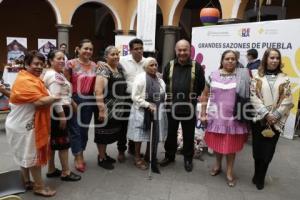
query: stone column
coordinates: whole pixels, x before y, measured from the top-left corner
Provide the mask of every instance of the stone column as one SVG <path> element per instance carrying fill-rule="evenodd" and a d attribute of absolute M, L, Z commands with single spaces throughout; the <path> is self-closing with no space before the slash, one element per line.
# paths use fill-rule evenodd
<path fill-rule="evenodd" d="M 163 69 L 169 61 L 175 57 L 175 50 L 174 50 L 177 39 L 178 41 L 180 28 L 176 26 L 162 26 L 161 28 L 162 30 L 163 36 L 163 40 L 162 57 L 163 55 L 162 62 L 162 71 L 165 69 Z"/>
<path fill-rule="evenodd" d="M 63 43 L 67 44 L 67 54 L 69 51 L 69 31 L 72 26 L 73 25 L 62 24 L 58 24 L 56 25 L 58 32 L 58 49 L 60 45 L 61 44 Z"/>

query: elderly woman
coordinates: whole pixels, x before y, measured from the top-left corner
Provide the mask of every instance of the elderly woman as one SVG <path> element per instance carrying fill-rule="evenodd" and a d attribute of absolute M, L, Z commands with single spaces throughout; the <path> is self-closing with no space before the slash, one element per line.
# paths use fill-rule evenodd
<path fill-rule="evenodd" d="M 227 169 L 226 173 L 227 183 L 229 187 L 235 186 L 236 182 L 233 172 L 233 167 L 236 153 L 240 151 L 247 139 L 248 128 L 247 124 L 238 120 L 235 115 L 235 109 L 237 102 L 236 101 L 238 98 L 249 99 L 250 87 L 250 77 L 247 69 L 237 68 L 237 57 L 235 52 L 231 50 L 228 50 L 222 53 L 220 68 L 209 76 L 206 87 L 203 93 L 203 98 L 201 112 L 201 117 L 202 123 L 207 124 L 205 136 L 205 140 L 208 146 L 209 147 L 214 150 L 216 157 L 216 162 L 210 173 L 211 176 L 216 176 L 221 172 L 223 156 L 226 156 L 227 162 Z M 210 101 L 207 109 L 208 96 Z"/>
<path fill-rule="evenodd" d="M 100 167 L 110 170 L 115 168 L 113 164 L 117 161 L 106 154 L 106 149 L 107 145 L 116 142 L 119 138 L 122 131 L 122 125 L 120 121 L 123 114 L 121 110 L 123 107 L 122 103 L 123 103 L 126 90 L 126 83 L 121 65 L 119 63 L 119 51 L 116 47 L 112 46 L 108 46 L 105 50 L 104 54 L 107 64 L 103 67 L 99 68 L 97 72 L 95 87 L 95 92 L 98 111 L 95 114 L 95 136 L 94 141 L 97 145 L 98 149 L 98 156 L 97 160 Z"/>
<path fill-rule="evenodd" d="M 262 60 L 261 65 L 258 69 L 258 74 L 253 79 L 251 85 L 251 97 L 250 99 L 255 111 L 254 123 L 252 124 L 253 144 L 253 157 L 255 161 L 255 172 L 252 181 L 260 191 L 264 187 L 264 181 L 269 164 L 273 157 L 279 136 L 283 131 L 285 123 L 290 111 L 293 106 L 290 86 L 290 82 L 286 74 L 282 73 L 282 63 L 280 51 L 276 49 L 267 49 L 264 54 Z"/>
<path fill-rule="evenodd" d="M 127 138 L 135 142 L 135 166 L 140 169 L 144 170 L 147 169 L 147 165 L 140 155 L 141 146 L 142 142 L 150 142 L 150 133 L 152 136 L 152 153 L 151 151 L 152 157 L 151 168 L 153 172 L 160 173 L 160 172 L 157 166 L 157 148 L 158 142 L 164 140 L 167 132 L 167 121 L 166 114 L 163 109 L 165 98 L 165 84 L 162 79 L 157 76 L 157 62 L 154 58 L 150 57 L 145 59 L 145 72 L 138 75 L 135 79 L 133 84 L 132 97 L 133 103 L 129 120 Z M 150 132 L 151 123 L 153 123 L 153 132 L 151 134 Z"/>
<path fill-rule="evenodd" d="M 60 177 L 62 181 L 78 181 L 82 178 L 80 176 L 72 172 L 69 167 L 68 158 L 70 144 L 69 133 L 69 118 L 75 113 L 71 106 L 76 104 L 71 98 L 71 91 L 72 91 L 70 82 L 67 80 L 63 74 L 63 70 L 65 65 L 65 55 L 62 51 L 58 50 L 54 50 L 49 52 L 47 61 L 50 68 L 46 72 L 43 79 L 45 85 L 51 94 L 55 95 L 59 94 L 62 99 L 53 106 L 51 118 L 51 139 L 50 137 L 51 155 L 48 164 L 48 170 L 47 177 L 50 178 L 56 177 Z M 56 149 L 58 152 L 60 161 L 62 168 L 62 170 L 55 168 L 55 153 Z"/>
<path fill-rule="evenodd" d="M 11 111 L 7 117 L 5 125 L 9 143 L 13 151 L 15 161 L 21 166 L 26 189 L 33 189 L 35 194 L 45 196 L 47 197 L 55 195 L 56 191 L 45 186 L 41 176 L 41 166 L 47 164 L 50 126 L 50 104 L 60 99 L 58 97 L 49 95 L 43 81 L 39 78 L 43 70 L 45 58 L 42 54 L 36 51 L 31 51 L 25 55 L 25 70 L 20 71 L 14 84 L 11 91 L 10 97 Z M 34 185 L 30 180 L 30 173 L 32 176 L 34 181 Z"/>

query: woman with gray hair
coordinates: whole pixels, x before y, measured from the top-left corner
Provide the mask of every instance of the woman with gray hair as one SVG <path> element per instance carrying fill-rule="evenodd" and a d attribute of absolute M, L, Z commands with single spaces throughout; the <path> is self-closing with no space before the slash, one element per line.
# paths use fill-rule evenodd
<path fill-rule="evenodd" d="M 157 151 L 157 146 L 159 141 L 163 141 L 165 138 L 165 133 L 167 133 L 167 121 L 166 114 L 163 109 L 165 98 L 165 84 L 162 79 L 157 76 L 157 61 L 151 57 L 147 57 L 144 64 L 145 71 L 137 76 L 134 81 L 132 91 L 132 98 L 133 104 L 130 115 L 129 120 L 127 138 L 135 142 L 135 166 L 140 169 L 144 170 L 147 169 L 147 165 L 140 155 L 140 151 L 142 142 L 149 142 L 151 137 L 152 148 L 152 152 L 150 152 L 152 157 L 151 162 L 151 170 L 156 173 L 160 173 L 160 172 L 157 166 L 157 161 L 156 157 Z M 151 123 L 153 123 L 153 127 L 152 138 L 150 135 Z"/>
<path fill-rule="evenodd" d="M 98 110 L 95 113 L 95 136 L 94 141 L 97 145 L 99 154 L 97 158 L 98 164 L 101 168 L 112 170 L 114 167 L 113 163 L 117 161 L 106 154 L 106 149 L 107 145 L 115 142 L 118 140 L 121 129 L 120 117 L 121 118 L 123 114 L 121 110 L 123 107 L 123 103 L 125 95 L 126 87 L 126 83 L 121 65 L 119 63 L 119 51 L 116 47 L 112 46 L 108 46 L 105 50 L 104 54 L 107 64 L 103 67 L 98 69 L 96 73 L 95 93 L 97 106 Z"/>

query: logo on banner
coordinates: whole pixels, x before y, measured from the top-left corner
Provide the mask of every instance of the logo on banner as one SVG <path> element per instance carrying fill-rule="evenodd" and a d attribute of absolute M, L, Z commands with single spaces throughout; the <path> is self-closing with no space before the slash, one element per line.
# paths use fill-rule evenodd
<path fill-rule="evenodd" d="M 122 47 L 123 52 L 123 56 L 125 56 L 129 54 L 129 50 L 128 45 L 123 45 L 123 49 Z"/>
<path fill-rule="evenodd" d="M 241 37 L 250 37 L 250 28 L 242 28 L 240 31 Z"/>

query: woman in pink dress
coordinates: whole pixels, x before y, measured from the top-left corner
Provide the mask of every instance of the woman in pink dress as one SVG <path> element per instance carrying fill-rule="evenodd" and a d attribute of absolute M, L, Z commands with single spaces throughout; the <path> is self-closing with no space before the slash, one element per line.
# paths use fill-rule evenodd
<path fill-rule="evenodd" d="M 242 91 L 247 94 L 248 99 L 249 97 L 250 78 L 247 69 L 237 68 L 237 60 L 236 53 L 231 50 L 227 50 L 222 55 L 221 60 L 221 64 L 219 69 L 211 73 L 207 82 L 205 90 L 203 91 L 201 119 L 206 126 L 205 140 L 209 148 L 214 150 L 216 157 L 216 162 L 209 175 L 216 176 L 221 172 L 223 156 L 226 156 L 227 164 L 226 178 L 228 186 L 233 187 L 236 183 L 233 173 L 233 167 L 236 153 L 240 151 L 247 139 L 248 128 L 246 123 L 238 121 L 234 114 L 237 96 Z"/>

